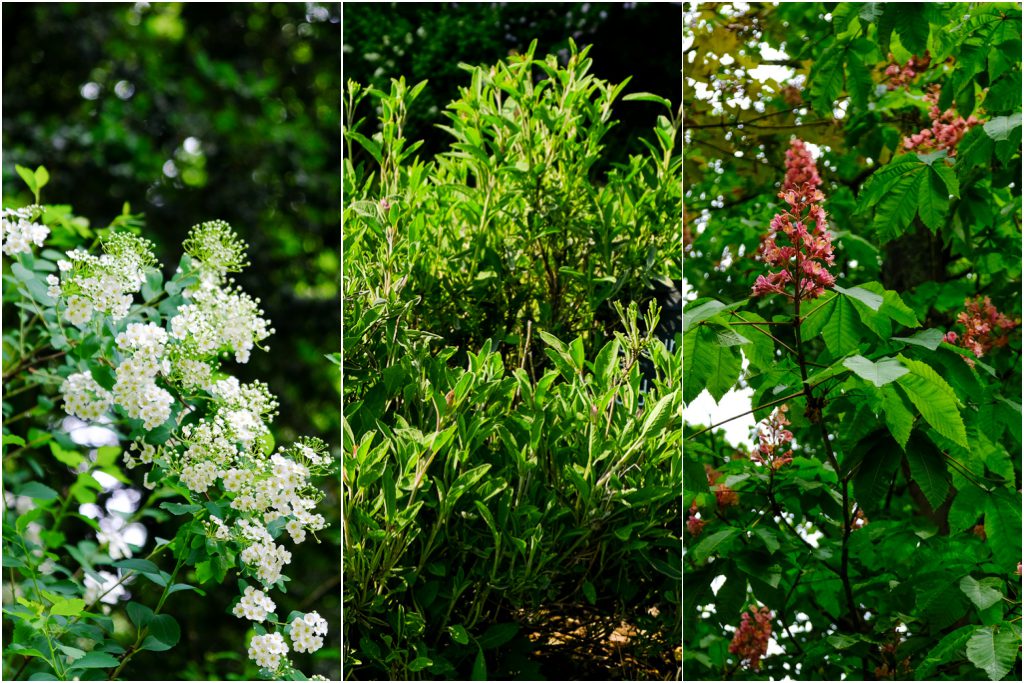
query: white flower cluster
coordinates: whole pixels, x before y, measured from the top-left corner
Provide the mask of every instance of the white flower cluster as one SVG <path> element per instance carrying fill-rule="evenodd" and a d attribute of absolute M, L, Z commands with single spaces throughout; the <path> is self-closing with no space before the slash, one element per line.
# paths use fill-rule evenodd
<path fill-rule="evenodd" d="M 197 268 L 211 281 L 220 283 L 228 272 L 238 272 L 249 265 L 246 256 L 247 246 L 245 242 L 238 238 L 228 223 L 216 219 L 194 227 L 183 244 L 184 249 L 193 259 Z"/>
<path fill-rule="evenodd" d="M 323 637 L 327 632 L 327 622 L 316 611 L 305 614 L 301 619 L 297 617 L 291 622 L 289 635 L 296 652 L 304 652 L 311 653 L 320 649 L 323 645 Z"/>
<path fill-rule="evenodd" d="M 245 246 L 224 223 L 215 221 L 195 227 L 185 245 L 189 255 L 178 275 L 184 301 L 167 317 L 165 325 L 130 321 L 115 338 L 119 359 L 114 359 L 114 390 L 106 392 L 87 371 L 70 376 L 63 385 L 67 411 L 83 419 L 97 420 L 113 405 L 119 405 L 128 416 L 142 420 L 145 430 L 154 430 L 169 420 L 178 395 L 182 425 L 155 445 L 140 437 L 124 455 L 126 466 L 150 465 L 177 476 L 184 487 L 217 503 L 222 511 L 203 520 L 208 542 L 231 544 L 243 574 L 255 577 L 263 590 L 248 586 L 233 610 L 234 615 L 260 623 L 277 607 L 265 591 L 279 582 L 293 555 L 284 545 L 285 539 L 298 544 L 327 525 L 323 516 L 314 512 L 321 495 L 309 480 L 326 472 L 332 460 L 324 441 L 303 437 L 290 448 L 269 452 L 272 441 L 268 425 L 276 415 L 278 402 L 262 382 L 244 383 L 220 371 L 220 354 L 233 352 L 236 362 L 247 362 L 252 348 L 273 333 L 256 300 L 243 293 L 225 276 L 245 266 Z M 104 245 L 107 253 L 98 258 L 79 251 L 68 252 L 69 260 L 57 264 L 62 276 L 50 278 L 51 295 L 65 302 L 64 315 L 78 326 L 89 322 L 98 313 L 108 313 L 115 321 L 126 315 L 152 261 L 148 243 L 130 235 L 115 235 Z M 313 652 L 322 646 L 328 623 L 314 612 L 294 621 L 281 632 L 255 636 L 249 645 L 249 656 L 262 667 L 276 671 L 289 651 L 282 634 L 289 632 L 297 652 Z M 113 553 L 124 549 L 108 540 Z M 145 486 L 154 486 L 146 472 Z"/>
<path fill-rule="evenodd" d="M 194 303 L 180 306 L 170 325 L 170 334 L 196 356 L 210 356 L 225 350 L 233 352 L 238 363 L 247 363 L 252 348 L 275 331 L 269 327 L 269 321 L 263 318 L 264 312 L 259 306 L 259 299 L 253 299 L 238 288 L 222 287 L 207 283 L 187 293 Z"/>
<path fill-rule="evenodd" d="M 111 393 L 98 384 L 90 372 L 86 371 L 69 375 L 62 384 L 61 391 L 67 413 L 86 421 L 98 421 L 106 412 L 114 401 Z"/>
<path fill-rule="evenodd" d="M 273 612 L 276 608 L 275 602 L 264 593 L 251 586 L 246 586 L 242 597 L 233 609 L 233 614 L 237 617 L 259 622 L 263 621 L 267 617 L 268 613 Z"/>
<path fill-rule="evenodd" d="M 269 633 L 264 635 L 255 635 L 250 642 L 248 653 L 249 657 L 261 667 L 273 671 L 279 667 L 282 658 L 288 654 L 288 648 L 281 633 Z"/>
<path fill-rule="evenodd" d="M 129 233 L 113 233 L 103 241 L 104 254 L 95 256 L 83 250 L 74 250 L 66 252 L 68 259 L 57 262 L 61 277 L 48 276 L 50 296 L 65 298 L 65 317 L 74 325 L 81 326 L 89 322 L 95 314 L 107 314 L 117 321 L 124 318 L 130 309 L 133 299 L 133 294 L 139 291 L 144 283 L 146 271 L 156 264 L 151 241 Z"/>
<path fill-rule="evenodd" d="M 2 251 L 9 256 L 21 253 L 31 253 L 33 244 L 42 248 L 44 241 L 51 231 L 46 226 L 32 222 L 39 207 L 35 206 L 29 206 L 18 209 L 5 209 L 0 212 L 0 225 L 2 225 Z"/>
<path fill-rule="evenodd" d="M 114 399 L 129 416 L 143 420 L 145 429 L 152 430 L 163 424 L 170 416 L 174 399 L 170 393 L 156 384 L 156 377 L 166 366 L 161 362 L 167 342 L 167 333 L 154 323 L 133 323 L 117 337 L 117 346 L 126 356 L 115 371 Z"/>

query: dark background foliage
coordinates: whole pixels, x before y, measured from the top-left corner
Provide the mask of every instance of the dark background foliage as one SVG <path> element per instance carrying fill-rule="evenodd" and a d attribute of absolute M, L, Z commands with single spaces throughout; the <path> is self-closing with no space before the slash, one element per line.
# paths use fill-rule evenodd
<path fill-rule="evenodd" d="M 280 444 L 307 433 L 337 444 L 340 427 L 338 374 L 324 356 L 339 351 L 340 6 L 313 4 L 192 4 L 5 4 L 3 8 L 3 189 L 7 200 L 31 198 L 13 167 L 45 165 L 53 178 L 42 194 L 44 203 L 68 203 L 96 227 L 104 226 L 130 202 L 132 212 L 145 214 L 145 235 L 154 240 L 166 273 L 176 267 L 181 242 L 192 225 L 215 218 L 228 221 L 249 244 L 250 268 L 236 278 L 244 289 L 261 301 L 276 330 L 269 353 L 255 352 L 249 364 L 235 369 L 241 378 L 265 380 L 282 403 L 274 430 Z M 215 591 L 203 599 L 172 600 L 168 606 L 186 628 L 181 645 L 165 654 L 142 657 L 126 673 L 129 677 L 174 676 L 205 678 L 233 671 L 246 678 L 256 674 L 244 655 L 245 624 L 229 614 L 228 595 Z M 322 508 L 331 525 L 320 541 L 301 545 L 288 569 L 299 590 L 288 597 L 288 607 L 319 610 L 332 626 L 315 671 L 336 678 L 338 655 L 338 534 L 337 481 L 331 481 Z"/>
<path fill-rule="evenodd" d="M 458 87 L 467 85 L 467 73 L 459 64 L 488 64 L 526 50 L 532 40 L 538 40 L 538 54 L 559 54 L 563 66 L 569 55 L 568 38 L 580 45 L 593 45 L 590 56 L 594 61 L 594 74 L 615 84 L 632 77 L 626 92 L 652 92 L 679 104 L 682 93 L 677 47 L 683 38 L 679 3 L 346 3 L 344 10 L 344 78 L 386 90 L 390 79 L 404 76 L 411 85 L 427 79 L 428 83 L 409 116 L 407 139 L 425 141 L 421 152 L 425 159 L 447 147 L 448 135 L 435 126 L 445 105 L 458 97 Z M 631 143 L 636 136 L 649 133 L 652 119 L 662 112 L 656 104 L 619 102 L 613 108 L 613 118 L 622 122 L 609 133 L 607 162 L 622 161 L 627 153 L 637 153 L 640 147 Z"/>

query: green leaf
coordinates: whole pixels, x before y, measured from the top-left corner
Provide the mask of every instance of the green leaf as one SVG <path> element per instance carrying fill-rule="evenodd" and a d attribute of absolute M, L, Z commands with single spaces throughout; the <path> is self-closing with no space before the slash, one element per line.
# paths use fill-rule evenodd
<path fill-rule="evenodd" d="M 894 27 L 900 39 L 901 44 L 914 54 L 923 54 L 928 47 L 929 25 L 924 6 L 910 3 L 899 3 L 899 9 L 893 8 L 894 16 Z"/>
<path fill-rule="evenodd" d="M 129 602 L 125 608 L 131 621 L 137 629 L 141 629 L 148 625 L 154 616 L 153 610 L 149 607 L 136 602 Z"/>
<path fill-rule="evenodd" d="M 970 625 L 959 628 L 943 637 L 935 647 L 931 649 L 915 670 L 915 680 L 921 680 L 931 679 L 937 668 L 942 665 L 963 658 L 964 647 L 973 634 L 976 626 Z"/>
<path fill-rule="evenodd" d="M 683 483 L 684 491 L 695 493 L 704 493 L 708 491 L 708 486 L 706 472 L 702 462 L 695 457 L 690 451 L 688 447 L 686 452 L 683 457 Z"/>
<path fill-rule="evenodd" d="M 726 305 L 716 300 L 710 300 L 698 305 L 688 307 L 683 314 L 683 325 L 682 330 L 684 335 L 695 325 L 716 315 L 726 309 Z"/>
<path fill-rule="evenodd" d="M 35 170 L 34 175 L 37 191 L 41 191 L 44 186 L 48 184 L 50 177 L 46 167 L 40 166 Z"/>
<path fill-rule="evenodd" d="M 68 669 L 103 668 L 115 668 L 120 664 L 119 660 L 110 654 L 105 652 L 92 651 L 87 653 L 85 656 L 75 661 Z"/>
<path fill-rule="evenodd" d="M 174 515 L 182 515 L 191 514 L 202 510 L 202 506 L 195 504 L 189 504 L 168 502 L 164 502 L 159 505 L 159 508 L 167 511 Z"/>
<path fill-rule="evenodd" d="M 433 665 L 433 661 L 426 657 L 421 656 L 416 658 L 408 664 L 409 670 L 413 672 L 419 672 Z"/>
<path fill-rule="evenodd" d="M 864 379 L 872 382 L 875 386 L 880 387 L 896 380 L 909 371 L 901 365 L 899 361 L 893 358 L 884 358 L 875 362 L 857 354 L 843 361 L 843 365 Z"/>
<path fill-rule="evenodd" d="M 448 626 L 448 631 L 454 642 L 463 645 L 469 644 L 469 635 L 464 626 L 460 625 Z"/>
<path fill-rule="evenodd" d="M 594 364 L 594 376 L 599 385 L 603 387 L 609 386 L 619 368 L 618 357 L 619 359 L 620 342 L 616 339 L 612 339 L 603 346 L 596 356 Z"/>
<path fill-rule="evenodd" d="M 843 89 L 844 74 L 843 65 L 843 58 L 846 52 L 844 48 L 837 44 L 833 44 L 818 56 L 812 72 L 812 78 L 810 86 L 810 97 L 815 110 L 823 115 L 831 115 L 836 102 Z"/>
<path fill-rule="evenodd" d="M 732 347 L 719 346 L 712 331 L 703 326 L 684 336 L 684 400 L 691 401 L 706 388 L 718 402 L 736 383 L 739 377 L 742 363 L 738 352 Z"/>
<path fill-rule="evenodd" d="M 671 111 L 672 109 L 672 103 L 667 99 L 655 94 L 644 92 L 640 92 L 638 93 L 632 93 L 625 95 L 622 99 L 625 101 L 647 101 L 661 104 Z"/>
<path fill-rule="evenodd" d="M 160 574 L 159 567 L 149 560 L 138 558 L 133 558 L 129 559 L 121 560 L 112 563 L 113 566 L 124 569 L 134 570 L 141 573 L 148 574 Z"/>
<path fill-rule="evenodd" d="M 59 494 L 51 488 L 38 482 L 29 482 L 20 488 L 18 495 L 26 496 L 32 498 L 33 500 L 46 501 L 54 500 L 59 498 Z"/>
<path fill-rule="evenodd" d="M 880 309 L 884 300 L 881 295 L 860 287 L 845 288 L 835 285 L 834 289 L 838 292 L 844 295 L 855 299 L 866 305 L 871 309 L 876 311 Z"/>
<path fill-rule="evenodd" d="M 77 616 L 85 609 L 85 600 L 77 598 L 73 598 L 56 602 L 51 609 L 51 615 L 58 616 Z"/>
<path fill-rule="evenodd" d="M 940 434 L 962 446 L 968 447 L 965 428 L 957 404 L 957 398 L 953 390 L 946 381 L 927 364 L 907 358 L 901 354 L 897 358 L 911 371 L 897 380 L 900 387 L 928 423 Z"/>
<path fill-rule="evenodd" d="M 891 434 L 901 448 L 905 450 L 915 421 L 914 415 L 907 407 L 903 399 L 895 387 L 887 386 L 881 390 L 883 418 Z"/>
<path fill-rule="evenodd" d="M 917 200 L 918 212 L 922 222 L 934 233 L 943 226 L 949 210 L 949 198 L 945 184 L 936 173 L 929 173 L 928 178 L 919 184 L 919 195 Z"/>
<path fill-rule="evenodd" d="M 148 626 L 150 637 L 156 638 L 160 642 L 164 644 L 169 648 L 177 644 L 180 639 L 180 628 L 177 622 L 172 616 L 165 614 L 159 614 L 152 617 Z"/>
<path fill-rule="evenodd" d="M 969 575 L 961 579 L 959 585 L 961 590 L 976 606 L 980 610 L 984 610 L 1001 601 L 1004 595 L 998 590 L 990 585 L 986 585 L 980 582 Z"/>
<path fill-rule="evenodd" d="M 1007 627 L 989 626 L 977 628 L 966 644 L 966 653 L 968 658 L 974 665 L 983 670 L 989 675 L 991 681 L 1001 680 L 1012 668 L 1016 659 L 1021 640 L 1020 636 Z"/>
<path fill-rule="evenodd" d="M 484 681 L 488 680 L 486 662 L 483 650 L 482 648 L 478 647 L 478 651 L 474 662 L 471 674 L 471 680 L 478 681 Z"/>
<path fill-rule="evenodd" d="M 15 169 L 18 174 L 26 184 L 31 192 L 38 197 L 39 188 L 35 174 L 29 169 L 19 165 L 15 165 Z"/>
<path fill-rule="evenodd" d="M 857 314 L 852 304 L 843 297 L 838 297 L 832 314 L 822 329 L 822 336 L 828 349 L 836 356 L 841 356 L 857 349 L 861 337 Z"/>
<path fill-rule="evenodd" d="M 944 337 L 944 333 L 937 329 L 931 328 L 919 332 L 909 337 L 892 337 L 892 340 L 926 348 L 933 351 L 938 348 L 942 342 Z"/>
<path fill-rule="evenodd" d="M 815 303 L 815 307 L 809 311 L 810 315 L 804 317 L 801 323 L 801 334 L 804 339 L 811 339 L 818 336 L 831 317 L 836 307 L 837 295 L 832 292 L 827 291 Z"/>
<path fill-rule="evenodd" d="M 1019 112 L 1008 116 L 1002 116 L 993 118 L 984 124 L 983 128 L 986 134 L 994 141 L 999 141 L 1008 139 L 1013 130 L 1021 127 L 1022 123 L 1022 114 Z"/>
<path fill-rule="evenodd" d="M 918 432 L 917 436 L 912 436 L 905 451 L 912 476 L 933 509 L 938 509 L 949 495 L 949 488 L 948 471 L 942 453 Z"/>
<path fill-rule="evenodd" d="M 975 525 L 984 512 L 986 502 L 989 496 L 987 492 L 971 484 L 958 491 L 953 501 L 948 514 L 948 521 L 951 534 L 959 533 Z"/>
<path fill-rule="evenodd" d="M 495 649 L 500 647 L 505 644 L 513 638 L 519 630 L 519 626 L 514 623 L 509 622 L 503 623 L 492 624 L 477 641 L 478 645 L 485 650 Z"/>
<path fill-rule="evenodd" d="M 700 540 L 689 552 L 693 559 L 698 565 L 704 563 L 710 555 L 716 551 L 719 547 L 735 538 L 739 533 L 739 529 L 731 528 L 718 531 L 707 536 Z"/>
<path fill-rule="evenodd" d="M 582 590 L 585 598 L 590 605 L 595 605 L 597 597 L 595 588 L 590 581 L 586 581 L 583 583 Z"/>
<path fill-rule="evenodd" d="M 645 419 L 641 430 L 640 439 L 646 440 L 660 433 L 665 427 L 676 411 L 677 393 L 674 391 L 663 397 L 649 410 Z"/>
<path fill-rule="evenodd" d="M 901 460 L 899 453 L 894 451 L 887 437 L 875 436 L 859 443 L 856 450 L 864 450 L 863 459 L 854 474 L 853 484 L 856 500 L 869 511 L 882 509 L 888 490 Z M 874 434 L 884 436 L 885 432 L 877 432 Z M 890 444 L 889 449 L 884 446 Z"/>
<path fill-rule="evenodd" d="M 990 550 L 1001 565 L 1008 569 L 1021 561 L 1022 549 L 1021 532 L 1022 524 L 1021 497 L 1019 493 L 1005 489 L 996 489 L 986 499 L 984 526 Z"/>

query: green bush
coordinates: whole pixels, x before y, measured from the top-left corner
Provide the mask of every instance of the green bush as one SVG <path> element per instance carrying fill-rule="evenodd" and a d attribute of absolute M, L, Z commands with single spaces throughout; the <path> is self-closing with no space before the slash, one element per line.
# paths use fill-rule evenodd
<path fill-rule="evenodd" d="M 631 644 L 635 665 L 672 672 L 679 631 L 681 476 L 679 417 L 681 356 L 652 335 L 660 312 L 652 304 L 641 317 L 636 301 L 622 305 L 656 278 L 677 277 L 680 200 L 679 117 L 661 97 L 643 93 L 625 97 L 665 104 L 645 153 L 601 176 L 591 170 L 603 154 L 602 138 L 611 126 L 610 106 L 627 84 L 613 86 L 590 75 L 587 50 L 573 51 L 565 68 L 553 58 L 534 60 L 535 44 L 526 54 L 488 68 L 467 67 L 471 81 L 446 111 L 451 148 L 433 160 L 420 160 L 403 133 L 404 118 L 423 86 L 393 80 L 390 93 L 348 84 L 346 141 L 350 148 L 344 172 L 344 533 L 345 671 L 350 678 L 535 677 L 542 672 L 530 638 L 571 610 L 595 644 L 623 620 L 635 628 Z M 351 115 L 364 97 L 376 100 L 380 130 L 368 135 Z M 372 169 L 351 164 L 355 145 L 375 159 Z M 642 393 L 641 357 L 650 361 L 649 389 Z"/>

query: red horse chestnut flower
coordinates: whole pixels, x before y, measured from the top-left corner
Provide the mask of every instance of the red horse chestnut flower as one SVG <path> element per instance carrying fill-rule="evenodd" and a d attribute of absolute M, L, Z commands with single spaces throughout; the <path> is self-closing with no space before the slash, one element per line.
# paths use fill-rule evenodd
<path fill-rule="evenodd" d="M 759 609 L 752 605 L 749 612 L 744 612 L 741 617 L 741 623 L 734 636 L 729 646 L 729 652 L 739 657 L 742 664 L 754 670 L 759 670 L 761 660 L 765 655 L 772 632 L 771 613 L 766 606 Z"/>
<path fill-rule="evenodd" d="M 822 182 L 813 159 L 804 142 L 794 139 L 786 155 L 786 176 L 779 196 L 790 208 L 777 214 L 770 223 L 771 232 L 762 240 L 757 257 L 776 270 L 757 277 L 752 292 L 755 297 L 775 293 L 802 300 L 814 299 L 836 283 L 827 267 L 835 263 L 825 210 L 820 206 L 825 197 L 819 188 Z M 789 294 L 789 284 L 795 280 L 793 294 Z"/>

